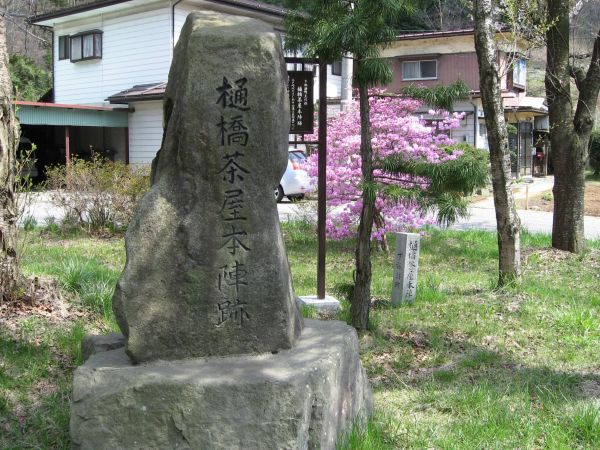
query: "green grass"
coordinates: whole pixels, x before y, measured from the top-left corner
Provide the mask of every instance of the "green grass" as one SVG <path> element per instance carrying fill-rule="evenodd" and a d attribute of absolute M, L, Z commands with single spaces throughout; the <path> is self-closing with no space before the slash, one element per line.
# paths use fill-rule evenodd
<path fill-rule="evenodd" d="M 589 251 L 583 257 L 548 251 L 550 236 L 523 234 L 523 282 L 518 286 L 497 290 L 497 247 L 495 234 L 480 231 L 458 232 L 432 230 L 422 237 L 417 300 L 397 308 L 390 305 L 393 253 L 374 253 L 372 297 L 377 300 L 371 312 L 372 331 L 360 336 L 362 360 L 373 386 L 376 412 L 366 426 L 356 426 L 340 442 L 340 449 L 449 448 L 600 448 L 600 241 L 589 242 Z M 91 328 L 116 329 L 110 305 L 114 285 L 125 262 L 122 239 L 101 240 L 73 237 L 66 239 L 36 234 L 22 262 L 26 273 L 55 277 L 74 308 L 91 313 L 85 320 L 57 326 L 37 318 L 24 319 L 15 332 L 0 332 L 0 448 L 67 448 L 70 386 L 73 368 L 81 362 L 79 343 Z M 283 228 L 297 295 L 314 295 L 316 280 L 316 243 L 313 229 L 305 224 L 286 224 Z M 354 242 L 345 241 L 328 243 L 327 270 L 327 291 L 343 300 L 342 320 L 348 317 L 348 304 L 344 299 L 351 293 L 354 264 Z M 315 317 L 315 311 L 307 307 L 301 312 L 308 317 Z"/>

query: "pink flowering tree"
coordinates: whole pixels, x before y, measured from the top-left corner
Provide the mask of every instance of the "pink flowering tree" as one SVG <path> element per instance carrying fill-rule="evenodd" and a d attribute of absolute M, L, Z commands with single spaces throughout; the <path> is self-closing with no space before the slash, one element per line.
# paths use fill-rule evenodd
<path fill-rule="evenodd" d="M 391 232 L 415 229 L 434 220 L 429 212 L 436 212 L 438 222 L 451 223 L 467 211 L 464 194 L 485 184 L 487 177 L 487 157 L 485 152 L 476 150 L 464 144 L 458 145 L 449 137 L 449 131 L 458 127 L 464 115 L 442 111 L 429 111 L 429 115 L 436 119 L 428 122 L 418 117 L 417 111 L 422 105 L 422 101 L 396 96 L 388 96 L 380 92 L 372 92 L 370 97 L 374 184 L 365 186 L 361 171 L 360 147 L 361 143 L 359 108 L 355 106 L 331 119 L 328 124 L 327 196 L 330 209 L 327 220 L 328 236 L 333 239 L 341 239 L 355 236 L 362 207 L 363 189 L 369 189 L 375 197 L 374 225 L 371 236 L 385 248 L 385 234 Z M 309 157 L 309 172 L 311 176 L 317 177 L 318 157 L 316 153 Z"/>

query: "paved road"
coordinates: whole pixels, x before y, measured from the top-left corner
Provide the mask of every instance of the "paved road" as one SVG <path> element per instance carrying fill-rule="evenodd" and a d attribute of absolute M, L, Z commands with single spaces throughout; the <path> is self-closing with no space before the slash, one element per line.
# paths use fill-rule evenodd
<path fill-rule="evenodd" d="M 495 212 L 492 199 L 487 199 L 470 206 L 470 217 L 455 224 L 450 228 L 459 230 L 476 229 L 496 231 Z M 62 219 L 63 213 L 52 204 L 47 193 L 35 193 L 33 201 L 26 214 L 34 217 L 39 225 L 44 225 L 47 218 L 51 216 L 58 220 Z M 552 225 L 552 213 L 529 210 L 520 210 L 519 213 L 524 227 L 531 232 L 551 233 Z M 295 203 L 285 201 L 277 205 L 281 222 L 305 217 L 316 218 L 316 204 L 311 204 L 307 202 Z M 586 216 L 584 223 L 586 239 L 600 239 L 600 217 L 592 217 Z M 543 182 L 537 182 L 530 186 L 530 193 L 534 194 L 551 189 L 551 180 L 547 179 Z M 520 185 L 515 194 L 517 198 L 522 198 L 524 194 L 524 187 Z"/>
<path fill-rule="evenodd" d="M 491 231 L 496 231 L 496 226 L 495 211 L 493 207 L 485 204 L 481 205 L 476 204 L 470 207 L 470 211 L 471 215 L 468 219 L 460 221 L 451 227 L 453 229 L 467 230 L 468 229 L 479 229 Z M 552 227 L 552 212 L 546 212 L 527 210 L 518 210 L 524 228 L 531 232 L 546 233 L 551 235 Z M 584 231 L 587 239 L 600 239 L 600 217 L 594 217 L 586 216 L 584 223 Z"/>
<path fill-rule="evenodd" d="M 470 208 L 470 218 L 461 220 L 450 228 L 462 230 L 478 229 L 496 232 L 496 226 L 495 211 L 492 197 L 474 204 Z M 524 228 L 531 232 L 551 234 L 553 213 L 530 210 L 518 210 Z M 283 202 L 278 205 L 280 220 L 284 221 L 296 219 L 306 214 L 311 208 L 288 202 Z M 584 220 L 585 235 L 587 239 L 600 239 L 600 217 L 594 217 L 586 216 Z M 552 186 L 552 179 L 547 179 L 542 182 L 536 182 L 529 186 L 529 194 L 532 195 L 551 190 Z M 519 185 L 515 191 L 515 198 L 524 198 L 526 185 Z M 316 205 L 312 208 L 312 218 L 316 217 Z"/>
<path fill-rule="evenodd" d="M 470 217 L 460 221 L 451 227 L 454 229 L 479 229 L 491 231 L 496 231 L 496 226 L 495 211 L 493 202 L 493 198 L 490 197 L 470 206 Z M 519 210 L 518 213 L 521 219 L 523 228 L 531 232 L 551 234 L 552 228 L 553 213 L 533 210 Z M 532 196 L 546 192 L 551 192 L 554 181 L 552 176 L 541 178 L 530 179 L 531 183 L 520 183 L 516 185 L 513 190 L 516 199 L 524 199 L 527 192 Z M 600 239 L 600 217 L 585 216 L 584 221 L 584 231 L 587 239 Z"/>

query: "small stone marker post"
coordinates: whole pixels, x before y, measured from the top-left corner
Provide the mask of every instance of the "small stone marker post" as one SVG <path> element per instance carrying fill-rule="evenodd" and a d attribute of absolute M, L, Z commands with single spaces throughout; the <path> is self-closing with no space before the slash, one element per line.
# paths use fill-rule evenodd
<path fill-rule="evenodd" d="M 420 235 L 413 233 L 396 233 L 397 240 L 393 280 L 392 297 L 392 303 L 397 304 L 410 301 L 414 301 L 416 297 L 419 251 L 420 253 Z"/>

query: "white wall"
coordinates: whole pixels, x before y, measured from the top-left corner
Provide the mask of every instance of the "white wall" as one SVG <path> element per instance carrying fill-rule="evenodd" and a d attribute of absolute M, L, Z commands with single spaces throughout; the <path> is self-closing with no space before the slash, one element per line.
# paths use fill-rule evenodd
<path fill-rule="evenodd" d="M 129 160 L 130 164 L 150 164 L 159 149 L 161 145 L 163 133 L 162 101 L 147 101 L 145 102 L 132 103 L 131 107 L 135 108 L 135 112 L 129 114 Z"/>
<path fill-rule="evenodd" d="M 91 19 L 55 24 L 55 64 L 54 68 L 55 88 L 55 102 L 70 104 L 104 104 L 107 97 L 138 84 L 166 82 L 172 56 L 171 39 L 171 7 L 164 6 L 154 9 L 137 9 L 131 14 L 121 16 L 114 13 L 98 15 Z M 73 34 L 98 28 L 103 31 L 102 59 L 83 61 L 72 63 L 69 59 L 59 61 L 57 48 L 59 36 Z"/>
<path fill-rule="evenodd" d="M 464 119 L 460 122 L 460 127 L 452 130 L 451 133 L 451 137 L 459 143 L 461 142 L 465 142 L 471 145 L 475 145 L 475 127 L 474 106 L 467 102 L 456 102 L 454 105 L 454 112 L 462 112 L 466 113 Z M 480 142 L 476 143 L 479 147 Z"/>
<path fill-rule="evenodd" d="M 454 111 L 459 113 L 463 112 L 466 113 L 458 128 L 451 130 L 450 137 L 458 143 L 465 142 L 471 145 L 475 145 L 475 133 L 476 131 L 474 115 L 474 106 L 468 102 L 454 102 Z M 418 116 L 426 119 L 432 117 L 427 113 L 431 108 L 428 106 L 424 106 L 417 111 Z M 481 135 L 477 137 L 477 148 L 487 148 L 482 145 Z"/>

